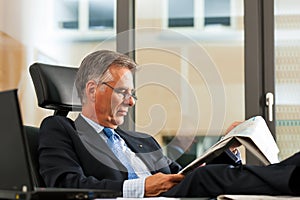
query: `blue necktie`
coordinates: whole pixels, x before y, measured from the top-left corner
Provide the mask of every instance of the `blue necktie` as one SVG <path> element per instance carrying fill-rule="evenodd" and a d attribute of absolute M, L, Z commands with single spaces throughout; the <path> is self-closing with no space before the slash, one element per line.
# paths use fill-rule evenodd
<path fill-rule="evenodd" d="M 115 155 L 127 169 L 128 171 L 128 179 L 134 179 L 138 178 L 138 177 L 134 171 L 129 161 L 127 156 L 123 150 L 125 147 L 126 146 L 122 145 L 120 138 L 117 134 L 115 134 L 113 130 L 109 128 L 104 128 L 103 131 L 108 138 L 108 145 Z"/>

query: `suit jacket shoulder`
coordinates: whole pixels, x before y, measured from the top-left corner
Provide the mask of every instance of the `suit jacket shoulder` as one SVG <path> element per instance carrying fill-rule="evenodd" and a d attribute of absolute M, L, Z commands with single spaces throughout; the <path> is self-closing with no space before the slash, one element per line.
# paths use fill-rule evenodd
<path fill-rule="evenodd" d="M 114 169 L 100 161 L 100 158 L 96 159 L 86 148 L 80 138 L 74 122 L 66 117 L 58 116 L 52 116 L 44 119 L 40 127 L 39 144 L 38 153 L 39 151 L 40 173 L 44 180 L 47 187 L 58 187 L 81 188 L 109 189 L 122 191 L 123 183 L 127 176 L 126 172 Z M 105 159 L 108 156 L 102 155 Z"/>

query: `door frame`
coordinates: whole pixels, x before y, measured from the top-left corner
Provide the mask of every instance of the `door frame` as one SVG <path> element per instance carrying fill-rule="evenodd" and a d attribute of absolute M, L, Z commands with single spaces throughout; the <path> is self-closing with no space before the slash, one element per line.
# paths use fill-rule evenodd
<path fill-rule="evenodd" d="M 274 110 L 275 106 L 275 97 L 273 98 L 274 103 L 273 108 L 271 111 L 272 117 L 272 121 L 270 121 L 270 115 L 268 112 L 268 108 L 266 105 L 266 94 L 271 93 L 275 96 L 274 71 L 274 0 L 244 0 L 244 6 L 245 14 L 244 18 L 245 36 L 245 120 L 256 115 L 261 115 L 266 121 L 269 128 L 275 139 L 276 139 L 275 124 L 276 119 Z M 261 164 L 251 154 L 247 152 L 247 163 L 254 164 Z"/>

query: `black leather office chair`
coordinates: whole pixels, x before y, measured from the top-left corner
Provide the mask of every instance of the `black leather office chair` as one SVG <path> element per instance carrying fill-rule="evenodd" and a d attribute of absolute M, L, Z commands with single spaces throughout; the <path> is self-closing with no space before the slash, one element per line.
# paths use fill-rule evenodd
<path fill-rule="evenodd" d="M 54 110 L 54 115 L 61 115 L 66 116 L 71 111 L 81 111 L 81 104 L 76 91 L 74 84 L 76 74 L 78 69 L 76 68 L 60 66 L 44 64 L 40 63 L 34 63 L 29 69 L 35 89 L 39 107 Z M 29 146 L 29 151 L 31 159 L 32 172 L 35 177 L 35 183 L 37 187 L 42 187 L 45 185 L 39 173 L 39 169 L 38 154 L 37 150 L 38 148 L 38 138 L 39 128 L 29 126 L 25 126 L 25 131 L 27 139 Z"/>

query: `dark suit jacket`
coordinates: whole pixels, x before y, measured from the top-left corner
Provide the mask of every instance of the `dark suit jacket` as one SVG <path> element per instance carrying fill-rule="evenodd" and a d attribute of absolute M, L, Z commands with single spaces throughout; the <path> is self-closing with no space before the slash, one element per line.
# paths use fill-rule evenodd
<path fill-rule="evenodd" d="M 91 188 L 100 189 L 110 189 L 122 191 L 123 183 L 127 178 L 127 173 L 124 166 L 121 164 L 95 130 L 80 116 L 74 122 L 66 117 L 58 116 L 52 116 L 45 119 L 41 125 L 39 139 L 39 155 L 40 173 L 44 180 L 47 187 Z M 152 173 L 162 172 L 165 173 L 177 173 L 181 167 L 175 162 L 164 156 L 160 147 L 154 138 L 148 135 L 141 133 L 125 131 L 117 129 L 117 133 L 123 138 L 131 150 L 137 154 Z"/>
<path fill-rule="evenodd" d="M 127 179 L 128 175 L 124 166 L 119 161 L 94 129 L 80 116 L 74 122 L 70 119 L 62 116 L 53 116 L 45 118 L 40 126 L 39 143 L 39 157 L 40 173 L 47 187 L 89 188 L 92 189 L 108 189 L 122 192 L 123 182 Z M 176 173 L 181 169 L 180 165 L 163 155 L 161 148 L 154 138 L 146 134 L 142 133 L 125 131 L 117 129 L 117 133 L 123 138 L 129 147 L 146 165 L 152 174 L 159 172 L 168 174 L 172 173 Z M 235 161 L 224 153 L 210 163 L 220 163 L 235 164 Z M 187 182 L 182 183 L 183 188 L 178 189 L 182 192 L 184 187 L 188 191 Z M 173 193 L 175 197 L 177 193 Z"/>

